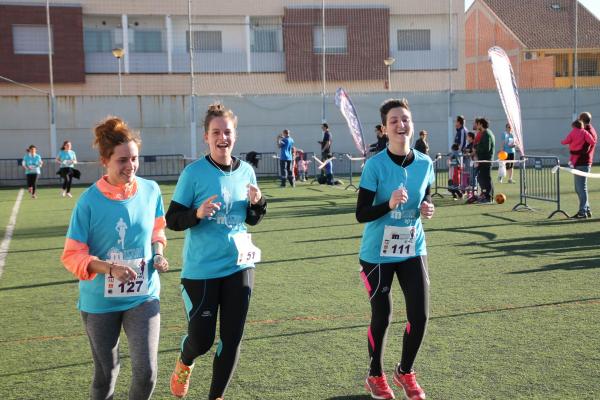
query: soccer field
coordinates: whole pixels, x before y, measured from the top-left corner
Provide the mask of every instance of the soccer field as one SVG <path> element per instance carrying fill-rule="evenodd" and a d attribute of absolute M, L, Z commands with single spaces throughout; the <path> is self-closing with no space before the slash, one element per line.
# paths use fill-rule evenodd
<path fill-rule="evenodd" d="M 552 205 L 532 201 L 536 212 L 511 212 L 518 199 L 518 185 L 496 185 L 496 192 L 507 193 L 508 201 L 502 205 L 462 205 L 448 197 L 437 199 L 434 219 L 425 222 L 431 283 L 430 320 L 425 340 L 414 367 L 429 399 L 600 399 L 600 348 L 598 338 L 600 323 L 600 181 L 590 180 L 591 203 L 599 215 L 590 220 L 574 221 L 558 216 L 548 220 Z M 259 264 L 239 365 L 226 395 L 226 399 L 367 400 L 363 384 L 368 365 L 367 330 L 369 319 L 368 299 L 358 273 L 358 251 L 362 229 L 354 217 L 356 193 L 330 187 L 306 184 L 281 190 L 273 179 L 259 182 L 270 203 L 264 222 L 250 229 L 257 246 L 261 247 L 264 261 Z M 84 187 L 74 189 L 74 199 L 59 198 L 59 188 L 40 188 L 38 200 L 23 198 L 0 286 L 0 399 L 87 399 L 92 372 L 91 352 L 76 305 L 77 283 L 59 261 L 72 207 Z M 162 275 L 162 320 L 158 381 L 153 399 L 172 399 L 167 384 L 186 325 L 178 284 L 184 234 L 170 231 L 167 252 L 172 271 Z M 402 294 L 397 283 L 394 287 L 394 321 L 388 334 L 385 364 L 388 374 L 399 359 L 405 319 Z M 213 351 L 196 361 L 188 399 L 207 398 Z M 127 339 L 122 335 L 122 364 L 115 399 L 126 399 L 131 370 L 127 352 Z M 0 190 L 0 231 L 3 236 L 18 189 Z M 577 208 L 571 175 L 562 174 L 563 209 L 571 215 Z M 175 184 L 162 184 L 166 208 Z"/>

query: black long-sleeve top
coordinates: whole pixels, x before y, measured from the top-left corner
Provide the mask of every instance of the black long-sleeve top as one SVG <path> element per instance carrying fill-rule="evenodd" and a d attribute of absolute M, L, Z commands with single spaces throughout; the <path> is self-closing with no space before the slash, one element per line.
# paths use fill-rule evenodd
<path fill-rule="evenodd" d="M 168 228 L 175 231 L 183 231 L 196 225 L 201 221 L 197 217 L 197 208 L 190 208 L 172 200 L 165 216 Z M 256 225 L 261 221 L 266 213 L 267 207 L 267 203 L 264 195 L 257 204 L 250 204 L 247 209 L 245 222 L 249 225 Z M 240 167 L 240 159 L 234 158 L 231 166 L 222 165 L 211 159 L 211 164 L 225 172 L 231 172 Z"/>
<path fill-rule="evenodd" d="M 389 201 L 377 205 L 373 205 L 376 193 L 373 191 L 360 187 L 358 194 L 357 205 L 355 214 L 356 218 L 359 223 L 364 223 L 373 221 L 385 215 L 391 210 L 389 206 Z M 414 160 L 414 155 L 412 151 L 406 156 L 401 156 L 393 154 L 387 149 L 386 151 L 393 162 L 400 166 L 408 167 Z M 426 189 L 425 195 L 422 201 L 431 202 L 431 189 L 429 184 Z M 406 157 L 409 157 L 404 163 Z"/>

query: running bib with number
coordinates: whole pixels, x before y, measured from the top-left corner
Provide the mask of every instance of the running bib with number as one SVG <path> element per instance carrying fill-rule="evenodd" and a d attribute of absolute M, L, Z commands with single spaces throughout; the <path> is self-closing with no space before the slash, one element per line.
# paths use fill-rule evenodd
<path fill-rule="evenodd" d="M 251 235 L 247 233 L 236 233 L 233 237 L 238 252 L 237 265 L 253 264 L 261 261 L 261 250 L 252 243 L 251 239 Z"/>
<path fill-rule="evenodd" d="M 385 226 L 381 247 L 380 254 L 381 257 L 410 257 L 415 256 L 416 244 L 416 228 L 413 226 L 404 227 L 392 226 Z"/>
<path fill-rule="evenodd" d="M 137 259 L 125 260 L 119 260 L 118 263 L 132 268 L 137 274 L 134 280 L 123 282 L 116 278 L 105 274 L 105 280 L 104 297 L 127 297 L 144 295 L 148 295 L 148 266 L 142 257 Z"/>

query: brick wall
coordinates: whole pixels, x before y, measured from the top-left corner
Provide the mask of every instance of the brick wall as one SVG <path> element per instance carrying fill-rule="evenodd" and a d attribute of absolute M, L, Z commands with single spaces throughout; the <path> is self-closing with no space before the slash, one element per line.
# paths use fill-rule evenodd
<path fill-rule="evenodd" d="M 44 6 L 34 6 L 0 5 L 0 74 L 19 82 L 32 83 L 49 83 L 49 71 L 48 54 L 14 54 L 12 25 L 46 25 L 46 11 Z M 85 66 L 83 44 L 83 32 L 82 11 L 81 7 L 57 7 L 51 6 L 50 11 L 51 24 L 53 31 L 53 42 L 54 46 L 53 61 L 53 74 L 55 83 L 85 83 Z"/>
<path fill-rule="evenodd" d="M 337 8 L 326 9 L 325 26 L 344 26 L 347 30 L 347 52 L 343 54 L 326 54 L 326 80 L 363 80 L 386 79 L 387 70 L 382 61 L 388 57 L 389 47 L 389 9 L 385 8 Z M 285 8 L 283 29 L 286 72 L 287 81 L 321 81 L 322 65 L 322 55 L 313 51 L 313 26 L 321 26 L 321 9 L 305 9 Z"/>

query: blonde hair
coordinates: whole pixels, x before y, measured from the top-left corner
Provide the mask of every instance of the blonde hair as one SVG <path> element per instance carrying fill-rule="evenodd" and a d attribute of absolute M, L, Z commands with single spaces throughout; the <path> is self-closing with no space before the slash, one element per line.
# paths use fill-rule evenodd
<path fill-rule="evenodd" d="M 229 119 L 233 122 L 235 128 L 237 125 L 237 117 L 231 109 L 226 109 L 224 105 L 220 101 L 209 105 L 205 115 L 204 122 L 204 131 L 208 133 L 210 123 L 212 119 L 217 117 L 221 117 Z"/>
<path fill-rule="evenodd" d="M 139 147 L 141 147 L 141 139 L 138 133 L 130 129 L 126 123 L 120 118 L 113 116 L 108 116 L 94 128 L 95 139 L 93 144 L 99 151 L 100 157 L 107 160 L 111 157 L 114 152 L 114 148 L 119 145 L 124 143 L 128 143 L 132 141 Z"/>

